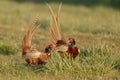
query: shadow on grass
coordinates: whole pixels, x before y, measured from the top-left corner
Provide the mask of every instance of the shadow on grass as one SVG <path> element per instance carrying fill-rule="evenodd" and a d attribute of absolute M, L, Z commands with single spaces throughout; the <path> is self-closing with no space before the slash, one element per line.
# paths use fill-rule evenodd
<path fill-rule="evenodd" d="M 23 65 L 31 69 L 32 71 L 37 72 L 43 72 L 49 69 L 45 66 L 39 66 L 33 65 L 25 64 Z"/>
<path fill-rule="evenodd" d="M 61 2 L 67 4 L 79 5 L 92 6 L 93 6 L 93 7 L 98 5 L 102 5 L 110 7 L 117 9 L 120 9 L 120 5 L 118 4 L 120 4 L 120 0 L 11 0 L 13 1 L 20 2 L 18 3 L 27 2 L 40 3 L 49 2 L 47 3 L 53 2 L 57 3 Z"/>
<path fill-rule="evenodd" d="M 120 73 L 120 59 L 116 60 L 115 64 L 113 65 L 115 65 L 114 68 L 115 69 L 119 71 Z"/>
<path fill-rule="evenodd" d="M 9 45 L 0 45 L 0 54 L 7 55 L 13 54 L 17 53 L 17 50 L 13 47 Z"/>

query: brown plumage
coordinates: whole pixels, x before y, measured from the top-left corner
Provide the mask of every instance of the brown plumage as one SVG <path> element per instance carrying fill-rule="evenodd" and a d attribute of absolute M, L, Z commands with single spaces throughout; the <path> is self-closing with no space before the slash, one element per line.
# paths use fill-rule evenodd
<path fill-rule="evenodd" d="M 57 52 L 61 53 L 61 56 L 66 56 L 64 55 L 69 56 L 73 58 L 75 58 L 79 53 L 79 51 L 75 44 L 75 40 L 73 38 L 70 38 L 67 42 L 63 35 L 61 31 L 59 19 L 60 10 L 62 5 L 62 2 L 59 6 L 58 12 L 56 17 L 56 15 L 55 15 L 50 5 L 48 3 L 47 5 L 50 10 L 52 17 L 52 19 L 50 27 L 50 33 L 52 37 L 52 41 L 56 46 L 57 47 L 53 50 L 59 51 Z M 73 42 L 70 42 L 70 40 L 72 40 L 73 39 Z"/>
<path fill-rule="evenodd" d="M 76 44 L 75 40 L 73 38 L 69 38 L 68 43 L 69 43 L 68 46 L 69 46 L 67 51 L 69 55 L 73 57 L 74 59 L 80 52 L 80 51 L 75 44 Z"/>
<path fill-rule="evenodd" d="M 39 27 L 35 26 L 35 21 L 30 28 L 27 33 L 24 37 L 22 45 L 22 57 L 24 57 L 27 63 L 31 65 L 45 65 L 46 63 L 49 59 L 51 55 L 50 52 L 53 47 L 53 45 L 49 45 L 46 47 L 44 52 L 40 52 L 37 50 L 36 49 L 32 50 L 30 49 L 31 47 L 31 43 L 32 37 L 36 28 L 37 28 Z"/>

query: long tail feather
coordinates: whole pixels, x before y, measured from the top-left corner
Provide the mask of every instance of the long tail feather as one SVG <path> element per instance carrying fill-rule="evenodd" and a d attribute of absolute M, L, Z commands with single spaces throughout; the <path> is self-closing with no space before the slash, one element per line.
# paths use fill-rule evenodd
<path fill-rule="evenodd" d="M 53 39 L 52 39 L 55 45 L 57 41 L 60 40 L 64 41 L 66 44 L 66 41 L 64 37 L 61 33 L 60 25 L 59 20 L 60 11 L 62 4 L 62 2 L 59 6 L 58 12 L 56 17 L 50 5 L 46 3 L 51 13 L 52 17 L 52 22 L 50 26 L 50 32 Z"/>
<path fill-rule="evenodd" d="M 59 27 L 58 28 L 58 23 L 56 19 L 56 17 L 50 5 L 48 4 L 47 3 L 48 8 L 49 8 L 52 15 L 53 22 L 51 26 L 54 27 L 54 28 L 56 32 L 56 33 L 57 36 L 56 36 L 59 40 L 61 38 L 60 29 L 58 29 Z"/>
<path fill-rule="evenodd" d="M 31 45 L 31 43 L 32 37 L 36 28 L 38 28 L 38 26 L 35 26 L 35 24 L 37 20 L 35 20 L 32 24 L 26 35 L 24 36 L 22 44 L 22 53 L 25 54 L 29 49 L 30 51 Z"/>

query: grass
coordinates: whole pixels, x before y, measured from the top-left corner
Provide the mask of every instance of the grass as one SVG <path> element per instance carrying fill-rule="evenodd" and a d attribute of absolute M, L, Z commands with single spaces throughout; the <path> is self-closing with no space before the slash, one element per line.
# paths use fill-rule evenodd
<path fill-rule="evenodd" d="M 27 2 L 23 3 L 19 3 L 9 0 L 2 0 L 4 1 L 0 1 L 0 12 L 1 10 L 0 17 L 0 63 L 0 80 L 28 80 L 26 79 L 33 80 L 39 80 L 37 79 L 46 80 L 90 80 L 90 79 L 94 80 L 98 79 L 99 80 L 119 80 L 120 78 L 120 49 L 120 22 L 119 24 L 120 18 L 120 11 L 109 7 L 99 6 L 92 7 L 88 7 L 80 5 L 74 6 L 76 5 L 63 4 L 60 17 L 62 29 L 63 32 L 66 37 L 66 39 L 70 37 L 74 37 L 77 43 L 77 46 L 81 49 L 81 53 L 79 55 L 75 60 L 66 59 L 61 59 L 61 58 L 58 53 L 54 52 L 52 53 L 52 57 L 48 63 L 44 66 L 40 67 L 36 66 L 31 66 L 27 65 L 24 59 L 22 59 L 21 54 L 21 44 L 23 37 L 28 29 L 30 24 L 35 18 L 38 14 L 40 16 L 40 20 L 39 21 L 42 25 L 38 30 L 37 29 L 33 38 L 33 44 L 32 48 L 37 48 L 42 51 L 43 50 L 44 50 L 45 45 L 47 45 L 51 43 L 48 30 L 49 30 L 49 27 L 50 13 L 46 5 L 44 4 L 27 3 Z M 55 12 L 57 10 L 58 4 L 56 3 L 50 3 L 54 8 Z"/>

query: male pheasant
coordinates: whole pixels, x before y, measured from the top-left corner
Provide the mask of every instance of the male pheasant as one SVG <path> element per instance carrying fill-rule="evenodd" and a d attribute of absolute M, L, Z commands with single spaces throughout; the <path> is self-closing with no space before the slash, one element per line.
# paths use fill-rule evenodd
<path fill-rule="evenodd" d="M 58 11 L 57 16 L 55 15 L 50 5 L 48 3 L 47 5 L 50 10 L 52 17 L 52 19 L 50 27 L 50 33 L 52 37 L 52 41 L 55 45 L 56 47 L 53 49 L 57 51 L 61 54 L 62 58 L 63 57 L 67 56 L 68 57 L 74 58 L 75 59 L 77 55 L 78 57 L 78 55 L 80 52 L 81 51 L 77 48 L 75 40 L 76 39 L 70 38 L 66 41 L 66 40 L 63 35 L 61 31 L 60 26 L 59 17 L 60 11 L 62 4 L 59 5 L 59 7 Z"/>
<path fill-rule="evenodd" d="M 22 57 L 24 57 L 27 63 L 31 65 L 45 65 L 49 59 L 51 55 L 50 53 L 54 46 L 51 44 L 46 47 L 44 52 L 41 52 L 35 49 L 33 50 L 29 49 L 31 48 L 31 40 L 34 32 L 37 27 L 37 25 L 36 27 L 34 23 L 33 23 L 31 28 L 29 29 L 27 33 L 24 37 L 22 44 Z"/>

